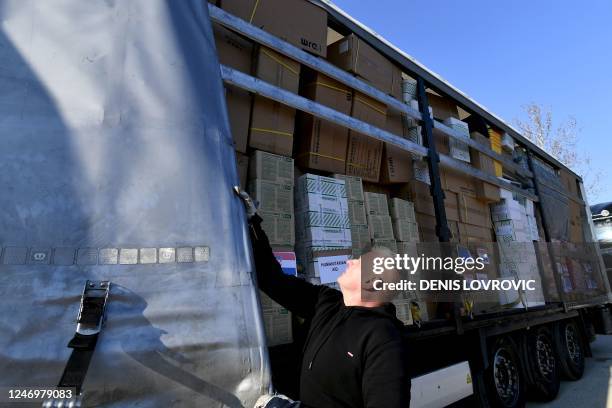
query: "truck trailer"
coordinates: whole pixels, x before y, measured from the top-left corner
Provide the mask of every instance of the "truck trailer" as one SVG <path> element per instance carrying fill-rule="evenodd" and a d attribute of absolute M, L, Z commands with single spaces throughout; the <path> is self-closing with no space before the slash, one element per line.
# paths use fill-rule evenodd
<path fill-rule="evenodd" d="M 278 239 L 278 257 L 290 273 L 321 284 L 335 285 L 321 273 L 329 245 L 302 245 L 316 240 L 296 210 L 301 180 L 340 180 L 346 195 L 349 183 L 356 183 L 364 198 L 351 203 L 351 220 L 343 224 L 345 247 L 333 248 L 335 257 L 358 251 L 354 208 L 369 208 L 363 222 L 365 241 L 401 250 L 407 245 L 434 244 L 469 258 L 477 253 L 490 260 L 490 278 L 514 280 L 528 275 L 538 282 L 540 298 L 515 291 L 486 302 L 465 295 L 459 300 L 436 302 L 411 295 L 400 303 L 412 378 L 411 407 L 442 407 L 458 402 L 470 406 L 521 407 L 527 399 L 554 400 L 561 379 L 580 380 L 600 314 L 609 313 L 610 289 L 581 177 L 479 104 L 327 0 L 54 1 L 0 1 L 0 133 L 3 143 L 0 153 L 0 299 L 0 403 L 12 406 L 18 401 L 47 406 L 252 407 L 260 396 L 277 391 L 296 398 L 302 336 L 307 324 L 258 293 L 244 208 L 233 189 L 240 184 L 258 197 L 268 233 Z M 396 206 L 408 201 L 411 220 L 400 224 Z M 55 389 L 72 393 L 35 395 L 29 391 Z M 374 200 L 383 199 L 383 216 L 373 213 Z"/>

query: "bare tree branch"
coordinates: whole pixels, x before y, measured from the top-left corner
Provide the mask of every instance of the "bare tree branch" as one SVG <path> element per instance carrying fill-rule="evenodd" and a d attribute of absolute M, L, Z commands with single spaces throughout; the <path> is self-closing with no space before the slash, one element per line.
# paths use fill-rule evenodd
<path fill-rule="evenodd" d="M 526 116 L 526 120 L 516 119 L 515 124 L 524 136 L 581 176 L 584 181 L 584 186 L 588 196 L 597 195 L 601 190 L 601 186 L 598 182 L 602 175 L 601 171 L 595 170 L 588 156 L 579 150 L 579 130 L 576 118 L 571 116 L 564 122 L 554 127 L 553 116 L 550 108 L 532 102 L 522 107 Z"/>

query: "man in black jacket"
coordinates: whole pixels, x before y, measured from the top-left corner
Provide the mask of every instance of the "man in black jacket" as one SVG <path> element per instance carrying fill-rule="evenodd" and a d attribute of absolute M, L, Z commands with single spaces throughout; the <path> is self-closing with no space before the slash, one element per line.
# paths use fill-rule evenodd
<path fill-rule="evenodd" d="M 405 350 L 400 330 L 401 324 L 395 315 L 395 309 L 392 303 L 361 300 L 361 260 L 349 260 L 346 270 L 338 279 L 341 291 L 320 285 L 314 285 L 297 278 L 284 274 L 273 253 L 267 237 L 261 227 L 262 218 L 255 214 L 250 215 L 250 230 L 259 286 L 264 293 L 294 314 L 310 321 L 310 328 L 304 345 L 300 381 L 300 398 L 302 406 L 316 408 L 399 408 L 409 407 L 410 397 L 410 381 Z"/>

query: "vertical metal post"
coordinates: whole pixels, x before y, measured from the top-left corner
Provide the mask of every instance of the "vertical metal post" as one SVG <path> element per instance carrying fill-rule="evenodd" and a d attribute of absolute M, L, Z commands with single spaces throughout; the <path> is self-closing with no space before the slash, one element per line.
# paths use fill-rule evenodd
<path fill-rule="evenodd" d="M 435 142 L 433 134 L 433 120 L 429 113 L 429 107 L 425 84 L 422 78 L 417 78 L 417 96 L 422 119 L 422 135 L 425 147 L 429 148 L 427 157 L 430 181 L 430 192 L 433 199 L 434 209 L 436 220 L 436 234 L 440 242 L 450 242 L 451 235 L 445 211 L 444 200 L 445 196 L 441 184 L 439 166 L 439 156 L 435 148 Z"/>
<path fill-rule="evenodd" d="M 557 291 L 561 297 L 561 301 L 565 312 L 569 311 L 565 301 L 565 297 L 560 280 L 561 279 L 554 256 L 554 253 L 551 248 L 551 239 L 549 230 L 549 226 L 546 214 L 543 210 L 540 192 L 540 186 L 537 174 L 534 167 L 532 153 L 528 148 L 527 153 L 528 165 L 533 175 L 533 181 L 535 193 L 538 197 L 540 199 L 538 207 L 540 208 L 540 212 L 546 243 L 545 243 L 548 249 L 548 253 L 555 278 L 555 282 L 557 286 Z"/>
<path fill-rule="evenodd" d="M 441 184 L 441 180 L 439 168 L 439 163 L 440 159 L 435 147 L 435 141 L 433 133 L 433 120 L 429 112 L 429 106 L 425 83 L 420 76 L 417 80 L 417 95 L 422 121 L 422 136 L 425 146 L 428 150 L 427 157 L 430 182 L 430 194 L 433 198 L 434 210 L 436 221 L 436 232 L 439 242 L 444 243 L 450 243 L 451 235 L 445 210 L 445 205 L 444 201 L 445 197 Z M 458 302 L 454 302 L 448 305 L 455 321 L 457 334 L 463 334 L 463 324 L 462 324 L 460 307 Z M 447 248 L 443 248 L 443 252 L 449 250 L 448 246 Z"/>

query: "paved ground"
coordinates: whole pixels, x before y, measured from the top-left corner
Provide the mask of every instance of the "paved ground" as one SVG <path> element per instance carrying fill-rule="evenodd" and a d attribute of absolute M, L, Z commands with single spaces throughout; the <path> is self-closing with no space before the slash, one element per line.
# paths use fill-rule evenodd
<path fill-rule="evenodd" d="M 528 403 L 527 407 L 534 408 L 570 408 L 581 407 L 598 408 L 605 407 L 612 408 L 612 335 L 603 336 L 601 334 L 591 345 L 594 357 L 586 359 L 585 372 L 583 378 L 577 382 L 562 381 L 560 391 L 556 400 L 547 404 L 539 403 Z"/>

